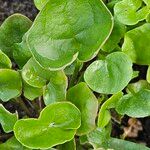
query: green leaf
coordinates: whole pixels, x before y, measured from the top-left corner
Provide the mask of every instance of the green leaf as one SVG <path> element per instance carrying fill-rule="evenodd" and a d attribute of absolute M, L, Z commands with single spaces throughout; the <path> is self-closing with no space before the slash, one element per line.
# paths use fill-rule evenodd
<path fill-rule="evenodd" d="M 37 8 L 37 9 L 41 10 L 46 4 L 48 1 L 49 0 L 34 0 L 34 3 Z"/>
<path fill-rule="evenodd" d="M 17 141 L 15 137 L 13 137 L 9 139 L 5 142 L 6 143 L 0 144 L 0 149 L 3 150 L 32 150 L 30 149 L 25 147 Z"/>
<path fill-rule="evenodd" d="M 23 82 L 23 95 L 29 100 L 33 100 L 38 97 L 41 96 L 42 96 L 43 92 L 43 88 L 39 88 L 31 86 L 24 81 Z"/>
<path fill-rule="evenodd" d="M 40 12 L 34 22 L 31 28 L 28 33 L 27 39 L 28 45 L 34 57 L 43 67 L 48 68 L 52 70 L 57 70 L 65 67 L 72 63 L 78 56 L 79 60 L 87 61 L 95 57 L 98 52 L 100 48 L 108 38 L 112 30 L 113 26 L 113 20 L 112 16 L 109 11 L 103 3 L 102 1 L 98 0 L 91 0 L 93 1 L 85 0 L 62 0 L 64 1 L 56 0 L 50 0 Z"/>
<path fill-rule="evenodd" d="M 25 35 L 23 38 L 23 41 L 20 43 L 18 43 L 14 44 L 13 57 L 15 61 L 21 69 L 22 69 L 22 68 L 32 56 L 32 55 L 28 47 L 27 46 L 25 39 Z"/>
<path fill-rule="evenodd" d="M 126 93 L 136 93 L 143 89 L 149 89 L 150 91 L 150 84 L 145 80 L 139 80 L 139 81 L 134 83 L 130 83 L 127 87 L 126 91 L 128 92 Z"/>
<path fill-rule="evenodd" d="M 11 61 L 7 55 L 0 50 L 0 69 L 5 68 L 6 68 L 10 69 L 12 66 L 12 65 Z"/>
<path fill-rule="evenodd" d="M 72 140 L 63 144 L 58 146 L 58 149 L 61 150 L 76 150 L 76 146 L 75 139 L 72 139 Z"/>
<path fill-rule="evenodd" d="M 87 83 L 82 82 L 68 90 L 67 95 L 67 100 L 71 101 L 74 105 L 75 103 L 76 107 L 78 107 L 81 112 L 81 125 L 79 129 L 77 131 L 77 135 L 83 135 L 88 133 L 94 129 L 95 127 L 95 120 L 97 115 L 98 107 L 98 101 L 95 96 L 92 92 L 88 87 L 86 84 Z"/>
<path fill-rule="evenodd" d="M 11 132 L 12 131 L 13 131 L 14 124 L 15 124 L 18 118 L 18 114 L 16 113 L 13 114 L 6 110 L 2 104 L 0 104 L 0 122 L 4 131 L 7 133 Z"/>
<path fill-rule="evenodd" d="M 0 99 L 5 102 L 20 95 L 21 93 L 22 88 L 22 84 L 20 74 L 16 71 L 15 71 L 8 69 L 0 69 Z"/>
<path fill-rule="evenodd" d="M 126 115 L 125 114 L 131 117 L 137 118 L 149 116 L 150 114 L 150 90 L 144 89 L 141 90 L 136 93 L 128 94 L 122 97 L 118 102 L 116 108 L 117 112 L 122 115 Z"/>
<path fill-rule="evenodd" d="M 108 55 L 105 60 L 98 60 L 92 63 L 86 70 L 84 75 L 84 79 L 91 89 L 99 93 L 109 94 L 113 94 L 118 92 L 124 89 L 132 78 L 133 71 L 132 70 L 132 63 L 128 56 L 125 54 L 121 52 L 115 52 Z"/>
<path fill-rule="evenodd" d="M 119 2 L 114 6 L 114 13 L 116 18 L 121 22 L 126 25 L 134 25 L 138 23 L 138 22 L 143 20 L 146 19 L 147 15 L 149 14 L 150 10 L 148 6 L 143 6 L 142 0 L 123 0 Z"/>
<path fill-rule="evenodd" d="M 119 42 L 120 42 L 121 38 L 123 38 L 126 31 L 126 26 L 118 21 L 119 20 L 115 19 L 114 26 L 114 27 L 110 36 L 104 45 L 103 44 L 102 50 L 106 52 L 111 52 L 117 47 Z"/>
<path fill-rule="evenodd" d="M 132 62 L 137 63 L 135 64 L 145 65 L 149 65 L 150 63 L 150 48 L 149 50 L 150 44 L 150 38 L 149 34 L 150 30 L 150 23 L 145 23 L 145 24 L 134 29 L 129 31 L 125 34 L 125 37 L 124 42 L 122 48 L 123 52 L 127 54 L 132 60 Z"/>
<path fill-rule="evenodd" d="M 13 47 L 15 43 L 20 43 L 22 40 L 23 35 L 27 32 L 30 27 L 32 23 L 28 18 L 20 14 L 15 14 L 7 18 L 1 26 L 0 29 L 0 49 L 10 57 L 12 57 L 13 49 L 14 49 Z"/>
<path fill-rule="evenodd" d="M 32 58 L 25 64 L 25 65 L 22 70 L 22 76 L 25 81 L 31 86 L 39 88 L 42 88 L 45 84 L 46 86 L 47 81 L 51 80 L 50 79 L 51 71 L 43 68 Z"/>
<path fill-rule="evenodd" d="M 149 84 L 150 82 L 150 67 L 149 65 L 147 72 L 146 79 Z"/>
<path fill-rule="evenodd" d="M 53 72 L 50 78 L 50 82 L 44 87 L 44 92 L 43 94 L 44 102 L 47 106 L 48 105 L 52 103 L 58 102 L 60 101 L 64 101 L 66 98 L 66 92 L 68 85 L 68 81 L 66 76 L 63 71 L 55 71 L 57 72 Z"/>
<path fill-rule="evenodd" d="M 103 103 L 100 109 L 98 117 L 98 127 L 103 128 L 108 124 L 111 118 L 111 116 L 109 111 L 109 109 L 114 108 L 115 108 L 117 103 L 119 100 L 123 95 L 123 93 L 121 92 L 119 92 L 117 93 L 112 96 L 107 100 Z"/>
<path fill-rule="evenodd" d="M 110 148 L 116 150 L 150 150 L 150 148 L 147 147 L 141 144 L 142 145 L 131 142 L 115 138 L 110 138 L 108 141 L 108 148 Z"/>
<path fill-rule="evenodd" d="M 98 150 L 98 148 L 106 147 L 108 145 L 106 145 L 108 140 L 110 139 L 110 128 L 111 130 L 110 126 L 105 127 L 107 128 L 97 128 L 93 131 L 88 134 L 87 136 L 89 143 L 93 146 L 95 150 Z"/>
<path fill-rule="evenodd" d="M 62 102 L 60 103 L 56 103 L 49 105 L 45 108 L 42 111 L 39 118 L 37 119 L 34 118 L 24 119 L 17 121 L 14 127 L 14 133 L 17 140 L 27 147 L 35 149 L 41 148 L 46 149 L 46 148 L 50 148 L 56 145 L 65 143 L 66 142 L 72 140 L 76 132 L 76 131 L 80 126 L 81 120 L 81 116 L 80 112 L 73 104 L 66 102 Z"/>

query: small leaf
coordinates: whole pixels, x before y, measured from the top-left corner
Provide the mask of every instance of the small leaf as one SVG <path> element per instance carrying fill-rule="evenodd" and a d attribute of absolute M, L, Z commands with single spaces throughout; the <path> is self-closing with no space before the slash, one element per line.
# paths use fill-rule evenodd
<path fill-rule="evenodd" d="M 117 93 L 112 96 L 107 100 L 103 103 L 100 109 L 98 117 L 98 127 L 103 128 L 108 124 L 111 118 L 111 116 L 109 110 L 111 108 L 115 108 L 118 100 L 124 95 L 122 94 L 124 93 L 120 92 L 118 93 Z"/>
<path fill-rule="evenodd" d="M 42 111 L 39 118 L 37 119 L 33 118 L 27 119 L 22 119 L 16 122 L 15 126 L 14 127 L 14 133 L 17 140 L 27 147 L 35 149 L 41 148 L 45 149 L 50 148 L 56 145 L 62 144 L 73 139 L 77 129 L 80 127 L 81 120 L 81 116 L 80 112 L 73 104 L 66 102 L 62 102 L 60 103 L 56 103 L 49 105 L 45 108 Z"/>
<path fill-rule="evenodd" d="M 66 76 L 63 71 L 55 71 L 57 72 L 53 72 L 50 78 L 50 82 L 44 87 L 44 92 L 43 94 L 44 102 L 47 106 L 48 105 L 52 103 L 58 102 L 60 101 L 64 101 L 66 98 L 66 92 L 68 84 L 68 81 Z"/>
<path fill-rule="evenodd" d="M 126 91 L 128 92 L 126 93 L 136 93 L 143 89 L 149 89 L 150 91 L 150 84 L 145 80 L 139 80 L 139 81 L 134 83 L 130 83 L 127 87 Z"/>
<path fill-rule="evenodd" d="M 12 65 L 11 61 L 7 55 L 0 50 L 0 69 L 5 68 L 6 68 L 10 69 L 12 66 Z"/>
<path fill-rule="evenodd" d="M 34 57 L 43 67 L 48 68 L 52 70 L 59 70 L 71 64 L 78 56 L 79 60 L 87 61 L 95 57 L 98 52 L 100 48 L 108 38 L 112 30 L 113 26 L 113 19 L 111 14 L 102 1 L 98 0 L 87 1 L 83 0 L 62 0 L 64 1 L 56 0 L 49 0 L 40 12 L 34 22 L 31 28 L 28 33 L 27 40 L 28 45 Z"/>
<path fill-rule="evenodd" d="M 25 65 L 22 70 L 22 76 L 25 81 L 31 86 L 39 88 L 42 88 L 45 84 L 46 86 L 47 81 L 51 80 L 50 79 L 51 72 L 49 71 L 51 70 L 47 70 L 43 68 L 32 58 L 25 64 Z"/>
<path fill-rule="evenodd" d="M 118 21 L 119 20 L 115 19 L 114 26 L 114 27 L 110 36 L 104 45 L 103 44 L 102 50 L 109 53 L 110 52 L 111 52 L 117 47 L 119 42 L 120 42 L 121 38 L 123 38 L 124 35 L 126 31 L 126 26 Z"/>
<path fill-rule="evenodd" d="M 33 87 L 28 84 L 24 81 L 23 82 L 23 95 L 29 100 L 33 100 L 38 97 L 41 96 L 42 96 L 43 92 L 43 88 L 41 88 Z"/>
<path fill-rule="evenodd" d="M 82 82 L 68 90 L 67 96 L 67 100 L 70 101 L 78 107 L 81 112 L 81 125 L 79 129 L 77 131 L 77 135 L 81 135 L 86 134 L 93 130 L 95 127 L 95 120 L 97 115 L 98 107 L 98 101 L 95 96 L 92 92 L 88 87 L 86 84 L 87 83 Z"/>
<path fill-rule="evenodd" d="M 132 70 L 132 63 L 128 56 L 125 54 L 121 52 L 115 52 L 108 55 L 105 60 L 98 60 L 92 63 L 86 70 L 84 76 L 85 81 L 89 86 L 91 89 L 99 93 L 109 94 L 113 94 L 118 92 L 124 89 L 132 78 L 133 71 Z"/>
<path fill-rule="evenodd" d="M 22 88 L 22 84 L 20 74 L 16 71 L 15 71 L 8 69 L 0 69 L 0 99 L 5 102 L 20 95 L 21 93 Z"/>
<path fill-rule="evenodd" d="M 13 48 L 14 44 L 16 43 L 20 43 L 22 40 L 23 35 L 27 32 L 30 27 L 32 23 L 28 18 L 20 14 L 15 14 L 7 18 L 1 26 L 0 29 L 0 49 L 10 57 L 12 58 Z"/>
<path fill-rule="evenodd" d="M 149 11 L 150 11 L 148 6 L 144 6 L 142 7 L 143 3 L 142 5 L 142 0 L 123 0 L 119 2 L 114 6 L 114 13 L 116 18 L 121 22 L 126 25 L 134 25 L 138 23 L 138 22 L 143 20 L 146 19 L 146 18 L 149 13 Z"/>
<path fill-rule="evenodd" d="M 142 145 L 131 142 L 115 138 L 110 138 L 112 139 L 108 140 L 108 147 L 106 148 L 110 148 L 116 150 L 150 150 L 150 148 L 147 147 L 141 144 Z"/>
<path fill-rule="evenodd" d="M 149 50 L 150 44 L 150 38 L 149 34 L 150 30 L 150 23 L 145 23 L 145 24 L 127 32 L 125 35 L 125 37 L 124 42 L 122 48 L 123 52 L 127 54 L 132 60 L 132 62 L 137 63 L 135 64 L 145 65 L 149 65 L 150 63 L 150 48 Z"/>
<path fill-rule="evenodd" d="M 122 97 L 118 102 L 116 108 L 117 112 L 122 115 L 126 115 L 125 114 L 131 117 L 137 118 L 149 116 L 150 114 L 150 90 L 144 89 L 141 90 L 136 93 L 128 94 Z"/>
<path fill-rule="evenodd" d="M 14 131 L 13 130 L 14 125 L 18 119 L 18 114 L 17 113 L 13 114 L 6 110 L 2 104 L 0 104 L 0 122 L 4 131 L 7 133 L 12 132 L 10 131 Z"/>
<path fill-rule="evenodd" d="M 49 0 L 34 0 L 34 3 L 37 8 L 37 9 L 42 10 L 42 9 L 46 4 L 48 1 Z"/>
<path fill-rule="evenodd" d="M 148 83 L 150 83 L 150 67 L 149 65 L 147 72 L 146 78 Z"/>
<path fill-rule="evenodd" d="M 30 149 L 25 147 L 17 141 L 15 137 L 13 137 L 9 139 L 5 142 L 6 143 L 0 144 L 0 149 L 3 150 L 32 150 Z"/>

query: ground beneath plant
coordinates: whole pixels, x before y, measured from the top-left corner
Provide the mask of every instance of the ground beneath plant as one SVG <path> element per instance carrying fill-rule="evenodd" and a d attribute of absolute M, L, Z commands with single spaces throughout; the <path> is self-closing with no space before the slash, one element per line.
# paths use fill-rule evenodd
<path fill-rule="evenodd" d="M 114 117 L 112 120 L 113 129 L 112 132 L 112 136 L 120 138 L 121 137 L 134 142 L 141 143 L 142 143 L 150 147 L 150 117 L 145 118 L 141 119 L 132 119 L 127 117 L 127 116 L 123 118 L 121 122 L 119 122 L 118 116 L 112 110 L 112 113 Z M 38 10 L 34 7 L 33 0 L 0 0 L 0 24 L 9 16 L 12 14 L 16 13 L 20 13 L 25 15 L 31 19 L 33 21 L 38 12 Z M 18 111 L 20 116 L 24 116 L 24 112 L 22 111 L 17 103 L 9 102 L 8 103 L 4 103 L 4 105 L 9 111 L 13 112 L 16 110 Z M 145 79 L 146 71 L 147 67 L 143 66 L 134 65 L 134 69 L 140 71 L 140 76 L 136 79 L 133 80 Z M 2 130 L 0 126 L 0 138 L 1 136 Z M 7 135 L 6 138 L 8 138 Z M 1 138 L 0 140 L 1 142 Z"/>

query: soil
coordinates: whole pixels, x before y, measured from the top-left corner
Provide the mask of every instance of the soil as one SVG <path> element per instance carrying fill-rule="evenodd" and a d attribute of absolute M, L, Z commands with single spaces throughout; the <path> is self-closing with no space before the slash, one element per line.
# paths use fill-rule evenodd
<path fill-rule="evenodd" d="M 33 3 L 33 0 L 0 0 L 0 24 L 9 16 L 12 14 L 16 13 L 20 13 L 25 15 L 31 19 L 32 20 L 34 20 L 35 16 L 37 15 L 38 11 L 35 7 Z M 137 119 L 142 123 L 143 130 L 139 132 L 138 136 L 135 138 L 125 138 L 128 140 L 133 141 L 139 143 L 143 143 L 150 147 L 150 117 L 146 117 L 148 118 Z M 116 122 L 118 121 L 112 120 L 112 125 L 113 129 L 112 134 L 113 137 L 117 137 L 119 138 L 123 133 L 123 128 L 127 126 L 128 126 L 128 121 L 129 117 L 125 116 L 122 120 L 121 123 Z M 22 116 L 24 116 L 24 111 L 20 108 L 18 104 L 13 102 L 6 102 L 8 103 L 3 103 L 3 104 L 9 111 L 14 112 L 17 110 L 19 114 L 20 118 Z M 142 66 L 134 65 L 134 70 L 136 70 L 140 71 L 139 77 L 133 80 L 133 82 L 137 81 L 140 79 L 145 79 L 146 72 L 147 68 L 146 66 Z M 0 134 L 2 134 L 4 133 L 0 127 Z"/>

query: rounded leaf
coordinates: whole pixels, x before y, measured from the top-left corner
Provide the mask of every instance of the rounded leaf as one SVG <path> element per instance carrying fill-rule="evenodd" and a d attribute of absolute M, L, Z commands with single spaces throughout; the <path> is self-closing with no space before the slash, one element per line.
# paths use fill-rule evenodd
<path fill-rule="evenodd" d="M 149 65 L 147 72 L 146 78 L 148 83 L 150 83 L 150 67 Z"/>
<path fill-rule="evenodd" d="M 132 68 L 132 63 L 128 56 L 125 54 L 121 52 L 115 52 L 108 55 L 105 60 L 98 60 L 94 62 L 89 66 L 85 72 L 84 77 L 85 80 L 91 89 L 99 93 L 109 94 L 113 94 L 118 92 L 124 89 L 132 78 L 133 71 Z"/>
<path fill-rule="evenodd" d="M 48 1 L 49 0 L 34 0 L 34 3 L 37 8 L 37 9 L 41 10 L 45 5 Z"/>
<path fill-rule="evenodd" d="M 149 34 L 150 30 L 150 23 L 145 23 L 145 24 L 134 29 L 129 31 L 125 34 L 125 37 L 124 42 L 122 48 L 123 52 L 127 54 L 132 60 L 132 62 L 137 63 L 135 64 L 146 65 L 150 65 L 150 48 L 149 50 L 150 44 L 150 38 Z"/>
<path fill-rule="evenodd" d="M 41 148 L 45 149 L 50 148 L 56 145 L 65 143 L 66 142 L 72 140 L 76 132 L 76 129 L 80 127 L 81 120 L 81 116 L 80 112 L 73 104 L 66 102 L 60 102 L 62 103 L 57 103 L 49 105 L 43 109 L 38 119 L 31 118 L 29 119 L 22 119 L 16 122 L 15 126 L 14 127 L 14 133 L 17 140 L 27 147 L 35 149 Z"/>
<path fill-rule="evenodd" d="M 112 16 L 109 11 L 103 3 L 102 1 L 98 0 L 62 0 L 64 1 L 56 0 L 49 0 L 40 12 L 34 22 L 31 28 L 28 33 L 27 40 L 28 45 L 34 57 L 43 67 L 48 68 L 52 70 L 57 70 L 65 67 L 70 64 L 76 59 L 78 54 L 78 60 L 87 61 L 93 58 L 98 52 L 100 48 L 108 38 L 112 30 L 113 24 L 113 20 Z"/>
<path fill-rule="evenodd" d="M 11 99 L 20 95 L 21 93 L 22 88 L 22 84 L 20 74 L 16 71 L 15 71 L 8 69 L 0 69 L 0 99 L 5 102 Z"/>
<path fill-rule="evenodd" d="M 23 35 L 27 32 L 30 27 L 32 23 L 27 17 L 20 14 L 13 14 L 12 16 L 8 17 L 0 27 L 0 49 L 10 57 L 12 57 L 13 49 L 14 44 L 16 43 L 20 43 L 22 40 Z"/>

